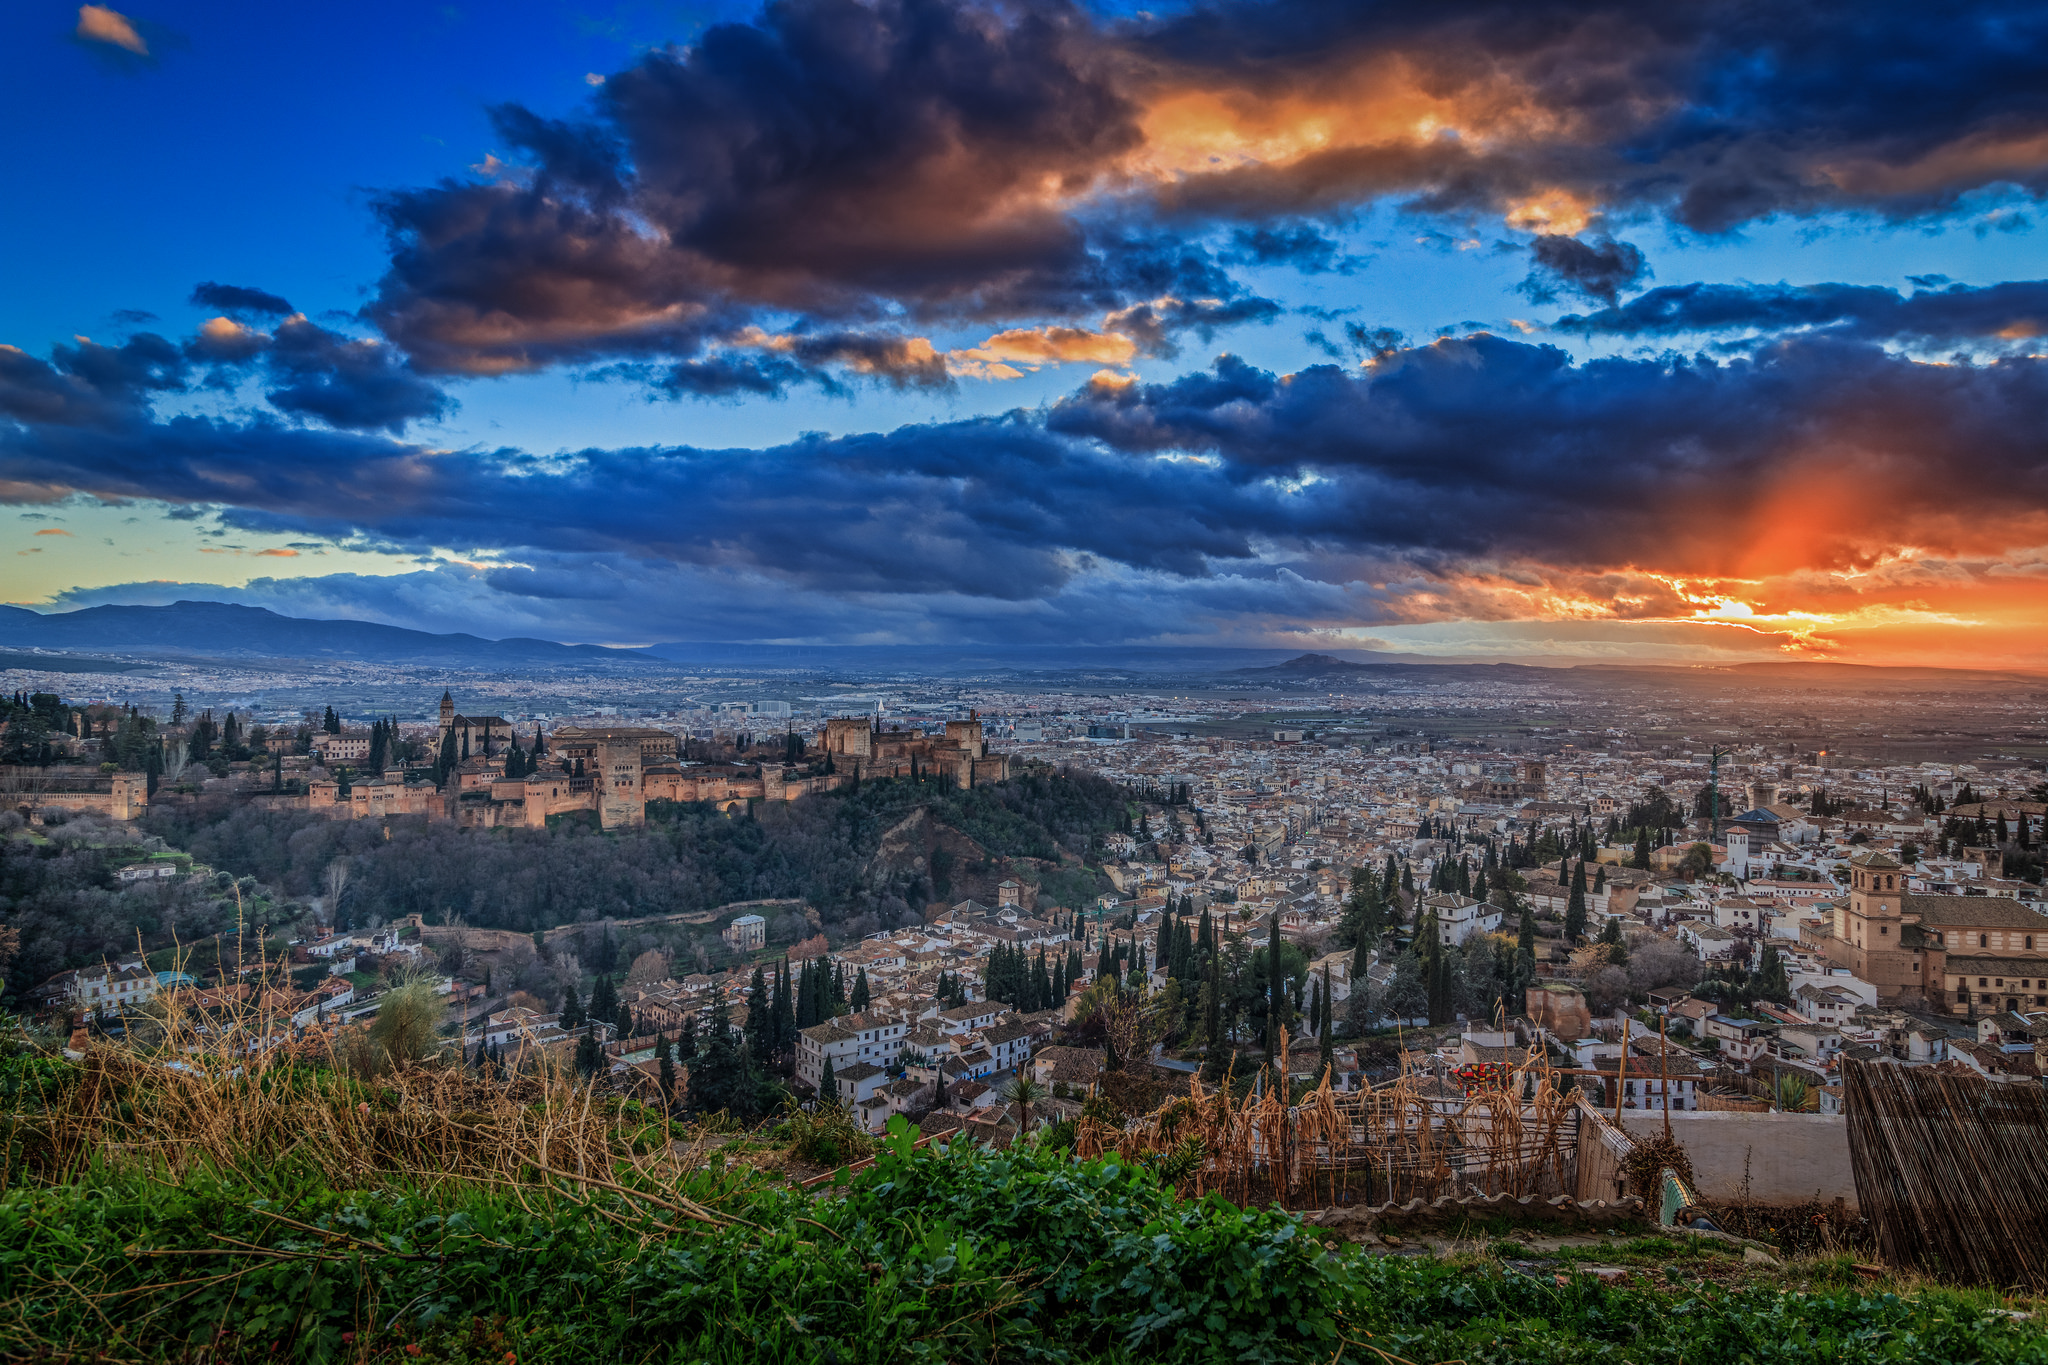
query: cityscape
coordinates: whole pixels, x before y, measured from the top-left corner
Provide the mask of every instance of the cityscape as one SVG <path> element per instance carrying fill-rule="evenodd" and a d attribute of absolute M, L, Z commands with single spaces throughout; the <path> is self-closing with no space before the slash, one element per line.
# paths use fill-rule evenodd
<path fill-rule="evenodd" d="M 29 1361 L 872 1362 L 2034 1361 L 2048 1335 L 2048 572 L 2048 26 L 2027 6 L 1449 5 L 862 0 L 255 11 L 170 1 L 148 11 L 35 2 L 0 15 L 1 128 L 21 192 L 0 208 L 0 542 L 0 1359 Z"/>

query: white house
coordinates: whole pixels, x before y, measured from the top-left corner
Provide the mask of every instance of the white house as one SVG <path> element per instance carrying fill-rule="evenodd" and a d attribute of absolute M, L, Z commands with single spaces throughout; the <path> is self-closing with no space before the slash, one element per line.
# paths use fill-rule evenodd
<path fill-rule="evenodd" d="M 1497 932 L 1501 926 L 1503 913 L 1500 907 L 1477 901 L 1454 892 L 1432 894 L 1424 898 L 1422 904 L 1424 912 L 1435 911 L 1440 939 L 1447 946 L 1461 946 L 1476 934 Z"/>
<path fill-rule="evenodd" d="M 847 1015 L 799 1031 L 796 1078 L 815 1089 L 821 1078 L 826 1057 L 831 1059 L 835 1077 L 852 1068 L 868 1064 L 885 1070 L 897 1065 L 909 1027 L 904 1021 L 872 1012 Z"/>
<path fill-rule="evenodd" d="M 1713 906 L 1715 924 L 1720 928 L 1751 932 L 1767 932 L 1779 912 L 1776 903 L 1747 896 L 1735 896 L 1718 899 Z"/>

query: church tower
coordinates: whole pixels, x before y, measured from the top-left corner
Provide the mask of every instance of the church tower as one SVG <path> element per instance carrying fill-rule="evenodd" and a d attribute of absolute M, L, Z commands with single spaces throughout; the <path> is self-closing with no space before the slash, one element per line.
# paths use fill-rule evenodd
<path fill-rule="evenodd" d="M 451 692 L 444 689 L 444 694 L 440 701 L 440 731 L 444 737 L 453 726 L 455 719 L 455 708 Z"/>
<path fill-rule="evenodd" d="M 1849 966 L 1856 976 L 1876 984 L 1880 1001 L 1895 1000 L 1903 990 L 1918 987 L 1918 951 L 1904 943 L 1905 871 L 1897 861 L 1881 851 L 1863 851 L 1850 858 L 1851 879 L 1847 907 L 1838 907 L 1835 931 L 1845 950 L 1845 957 L 1829 956 L 1839 964 Z"/>

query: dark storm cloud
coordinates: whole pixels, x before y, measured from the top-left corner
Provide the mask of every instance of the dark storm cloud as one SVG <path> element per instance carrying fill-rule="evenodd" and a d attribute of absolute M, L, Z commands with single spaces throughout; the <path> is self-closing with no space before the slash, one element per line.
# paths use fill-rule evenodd
<path fill-rule="evenodd" d="M 282 317 L 297 312 L 290 303 L 281 297 L 259 289 L 208 282 L 196 285 L 190 298 L 191 303 L 237 317 Z"/>
<path fill-rule="evenodd" d="M 1531 244 L 1532 271 L 1520 288 L 1533 302 L 1552 303 L 1561 289 L 1614 305 L 1620 292 L 1634 286 L 1650 272 L 1642 252 L 1632 244 L 1600 236 L 1589 242 L 1561 234 L 1543 234 Z"/>
<path fill-rule="evenodd" d="M 368 313 L 425 366 L 474 372 L 665 351 L 688 356 L 769 308 L 845 323 L 871 322 L 895 304 L 924 317 L 976 317 L 1122 303 L 1117 268 L 1091 253 L 1083 229 L 1044 199 L 1050 187 L 1135 145 L 1134 111 L 1113 89 L 1088 23 L 1070 8 L 1051 4 L 1008 16 L 933 0 L 817 0 L 769 8 L 759 25 L 716 25 L 691 49 L 658 51 L 607 80 L 598 98 L 601 123 L 567 126 L 512 107 L 494 111 L 500 134 L 533 169 L 528 177 L 386 195 L 379 206 L 394 243 L 393 265 Z"/>
<path fill-rule="evenodd" d="M 311 417 L 341 429 L 401 432 L 410 421 L 440 418 L 451 403 L 438 387 L 421 377 L 387 343 L 351 339 L 322 328 L 298 316 L 279 324 L 266 357 L 266 373 L 275 386 L 265 390 L 265 397 L 274 407 L 297 416 Z"/>
<path fill-rule="evenodd" d="M 31 420 L 0 436 L 0 481 L 223 507 L 227 523 L 246 531 L 345 539 L 411 551 L 451 544 L 561 557 L 591 555 L 783 582 L 813 592 L 899 597 L 942 593 L 1016 604 L 1047 600 L 1111 569 L 1183 582 L 1275 571 L 1275 564 L 1367 561 L 1453 577 L 1479 562 L 1585 574 L 1631 566 L 1683 574 L 1728 573 L 1778 516 L 1795 520 L 1797 566 L 1847 562 L 1885 543 L 1938 547 L 1994 541 L 2048 500 L 2048 475 L 2035 434 L 2048 425 L 2048 362 L 2017 358 L 1983 366 L 1918 364 L 1869 345 L 1824 338 L 1785 342 L 1748 359 L 1612 359 L 1576 364 L 1561 350 L 1482 335 L 1388 352 L 1363 371 L 1324 366 L 1281 377 L 1231 358 L 1161 385 L 1096 380 L 1040 416 L 1023 413 L 746 450 L 440 451 L 363 435 L 188 417 L 109 424 Z"/>
<path fill-rule="evenodd" d="M 1392 120 L 1412 119 L 1415 101 L 1434 100 L 1454 134 L 1427 142 L 1346 138 L 1290 162 L 1251 164 L 1182 182 L 1179 202 L 1234 212 L 1301 210 L 1402 193 L 1430 209 L 1490 209 L 1545 188 L 1571 189 L 1598 207 L 1652 208 L 1695 230 L 1716 233 L 1769 214 L 1861 208 L 1899 219 L 1951 210 L 1970 190 L 2003 183 L 2036 195 L 2048 188 L 2048 18 L 2037 5 L 2010 0 L 1942 10 L 1904 1 L 1755 6 L 1729 0 L 1682 6 L 1483 0 L 1419 7 L 1242 2 L 1194 5 L 1165 21 L 1128 24 L 1118 35 L 1155 82 L 1373 111 L 1372 92 L 1356 89 L 1361 71 L 1404 84 L 1415 99 L 1387 111 Z"/>
<path fill-rule="evenodd" d="M 439 418 L 453 403 L 437 385 L 421 377 L 395 347 L 384 341 L 346 337 L 294 313 L 267 333 L 222 317 L 207 323 L 184 348 L 191 361 L 209 367 L 208 383 L 215 388 L 231 388 L 253 368 L 266 380 L 265 399 L 275 408 L 294 417 L 314 419 L 344 430 L 402 432 L 410 422 Z"/>
<path fill-rule="evenodd" d="M 2048 191 L 2048 10 L 2010 0 L 1945 11 L 1895 1 L 1762 7 L 1721 0 L 1689 6 L 1472 0 L 1418 8 L 1275 0 L 1194 4 L 1167 17 L 1108 22 L 1065 3 L 1017 7 L 952 0 L 781 0 L 750 24 L 713 25 L 693 46 L 656 51 L 605 81 L 589 117 L 555 119 L 512 104 L 492 112 L 509 163 L 492 183 L 449 181 L 380 197 L 392 261 L 366 314 L 427 373 L 492 374 L 557 365 L 647 361 L 675 392 L 768 393 L 832 371 L 927 383 L 918 373 L 847 365 L 831 348 L 748 357 L 750 331 L 898 335 L 920 328 L 1132 313 L 1132 335 L 1153 354 L 1171 354 L 1175 332 L 1270 314 L 1197 239 L 1227 232 L 1226 262 L 1342 269 L 1334 242 L 1308 222 L 1392 197 L 1419 214 L 1492 215 L 1539 234 L 1534 285 L 1611 302 L 1643 273 L 1634 247 L 1575 235 L 1609 214 L 1663 214 L 1694 231 L 1718 233 L 1768 215 L 1860 210 L 1900 221 L 1957 212 L 1975 195 Z"/>
<path fill-rule="evenodd" d="M 113 426 L 132 423 L 143 415 L 153 393 L 183 389 L 188 368 L 177 346 L 159 336 L 143 332 L 116 349 L 88 341 L 54 347 L 51 361 L 42 361 L 17 348 L 0 344 L 0 416 L 20 422 L 61 426 Z"/>
<path fill-rule="evenodd" d="M 1280 223 L 1271 226 L 1241 227 L 1233 231 L 1231 261 L 1259 265 L 1287 265 L 1306 274 L 1330 272 L 1350 274 L 1365 262 L 1343 252 L 1340 243 L 1314 224 Z"/>
<path fill-rule="evenodd" d="M 1819 328 L 1837 335 L 1877 341 L 1896 340 L 1931 344 L 2025 342 L 2048 334 L 2048 281 L 2012 281 L 1985 287 L 1958 285 L 1939 288 L 1945 277 L 1933 277 L 1908 296 L 1885 287 L 1838 284 L 1811 285 L 1691 284 L 1653 289 L 1620 306 L 1558 319 L 1555 328 L 1589 335 L 1660 336 L 1751 330 L 1768 334 Z"/>

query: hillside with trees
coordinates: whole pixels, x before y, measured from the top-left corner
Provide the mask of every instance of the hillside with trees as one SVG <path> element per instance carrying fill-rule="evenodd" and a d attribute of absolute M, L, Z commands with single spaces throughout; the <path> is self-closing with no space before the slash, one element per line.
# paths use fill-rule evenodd
<path fill-rule="evenodd" d="M 1039 768 L 1000 784 L 961 790 L 906 780 L 869 781 L 854 789 L 724 813 L 707 804 L 655 804 L 644 829 L 606 832 L 583 820 L 563 820 L 544 830 L 463 830 L 418 819 L 335 821 L 299 812 L 268 811 L 225 800 L 151 811 L 146 827 L 209 863 L 307 897 L 321 894 L 337 861 L 349 872 L 337 912 L 343 925 L 417 914 L 437 923 L 457 917 L 470 926 L 526 932 L 579 922 L 697 912 L 744 899 L 802 898 L 818 910 L 832 933 L 853 936 L 916 921 L 928 900 L 943 899 L 940 878 L 898 874 L 876 879 L 867 870 L 884 833 L 920 806 L 1009 868 L 1070 902 L 1093 882 L 1059 873 L 1129 816 L 1123 789 L 1092 775 Z"/>

